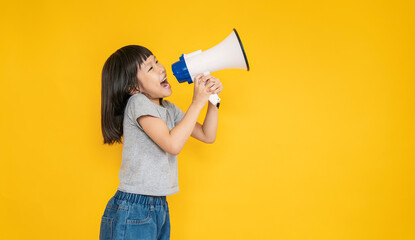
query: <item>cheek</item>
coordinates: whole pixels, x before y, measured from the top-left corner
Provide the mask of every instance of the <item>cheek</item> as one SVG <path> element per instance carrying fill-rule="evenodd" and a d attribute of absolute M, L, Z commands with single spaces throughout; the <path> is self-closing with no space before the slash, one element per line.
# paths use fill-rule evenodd
<path fill-rule="evenodd" d="M 142 80 L 141 82 L 141 86 L 142 88 L 148 90 L 146 91 L 151 91 L 151 89 L 155 89 L 159 87 L 160 85 L 159 75 L 155 76 L 151 74 L 147 74 Z"/>
<path fill-rule="evenodd" d="M 159 85 L 160 83 L 160 75 L 154 72 L 150 74 L 149 73 L 148 80 L 148 81 L 153 83 L 155 85 Z"/>

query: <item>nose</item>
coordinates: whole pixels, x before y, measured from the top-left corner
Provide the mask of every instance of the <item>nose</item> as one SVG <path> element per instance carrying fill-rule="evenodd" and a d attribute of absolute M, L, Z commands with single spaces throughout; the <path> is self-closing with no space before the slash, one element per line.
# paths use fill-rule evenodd
<path fill-rule="evenodd" d="M 159 71 L 160 73 L 164 75 L 166 74 L 166 70 L 162 64 L 160 62 Z"/>

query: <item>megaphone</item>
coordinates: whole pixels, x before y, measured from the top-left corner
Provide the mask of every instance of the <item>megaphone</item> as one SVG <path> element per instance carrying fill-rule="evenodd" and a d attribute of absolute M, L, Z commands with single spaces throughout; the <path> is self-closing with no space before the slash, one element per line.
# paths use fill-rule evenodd
<path fill-rule="evenodd" d="M 179 83 L 188 82 L 189 84 L 194 82 L 194 79 L 198 74 L 203 73 L 206 75 L 219 70 L 226 69 L 244 69 L 249 71 L 249 65 L 243 46 L 236 29 L 233 29 L 233 32 L 224 40 L 215 46 L 205 51 L 198 50 L 188 54 L 183 54 L 176 63 L 172 64 L 172 70 L 174 75 L 179 82 Z M 209 98 L 210 102 L 219 108 L 219 103 L 220 99 L 217 94 L 212 94 Z"/>

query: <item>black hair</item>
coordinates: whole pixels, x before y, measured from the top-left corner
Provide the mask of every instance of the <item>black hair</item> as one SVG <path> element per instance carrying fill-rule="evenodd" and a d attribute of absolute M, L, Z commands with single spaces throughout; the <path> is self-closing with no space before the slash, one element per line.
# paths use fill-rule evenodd
<path fill-rule="evenodd" d="M 102 74 L 101 103 L 101 127 L 104 140 L 104 144 L 122 143 L 123 129 L 124 110 L 132 91 L 139 89 L 138 86 L 137 72 L 141 65 L 147 58 L 153 54 L 150 50 L 142 46 L 136 45 L 128 45 L 119 49 L 110 56 L 106 61 L 103 67 Z"/>

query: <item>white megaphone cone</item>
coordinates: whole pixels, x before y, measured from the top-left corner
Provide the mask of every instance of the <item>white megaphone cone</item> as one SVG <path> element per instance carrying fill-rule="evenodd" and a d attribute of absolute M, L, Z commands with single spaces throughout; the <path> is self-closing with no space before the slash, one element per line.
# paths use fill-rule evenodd
<path fill-rule="evenodd" d="M 233 32 L 225 39 L 220 43 L 213 47 L 203 52 L 200 50 L 187 54 L 182 54 L 179 61 L 171 65 L 172 67 L 173 73 L 180 83 L 187 81 L 189 84 L 194 82 L 194 77 L 203 72 L 206 75 L 219 70 L 228 69 L 244 69 L 249 71 L 249 65 L 243 46 L 236 29 L 233 29 Z M 218 107 L 220 99 L 217 94 L 214 94 L 209 97 L 210 102 Z"/>

